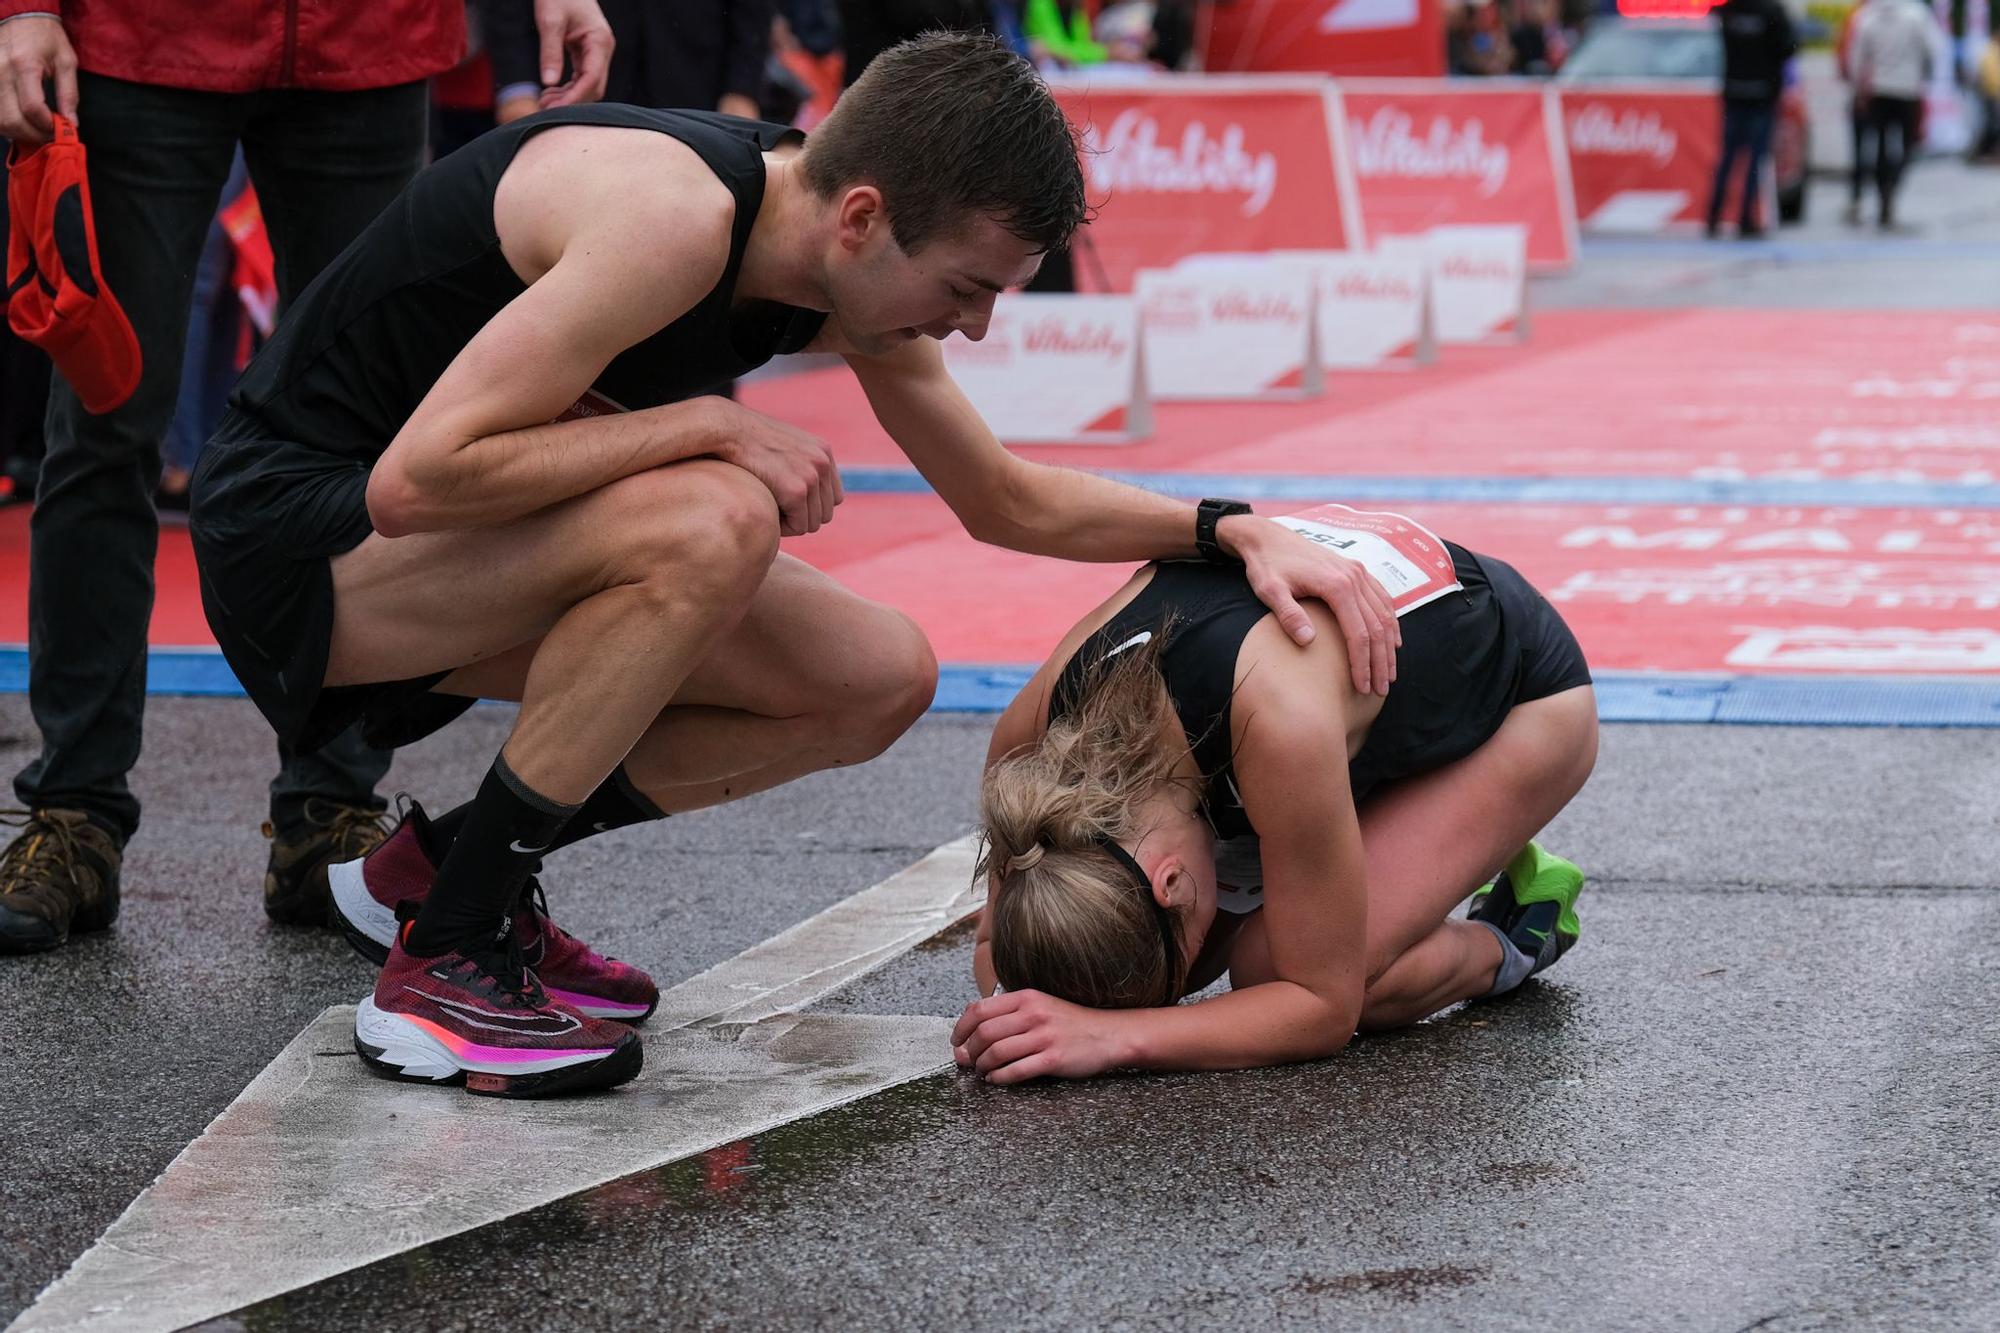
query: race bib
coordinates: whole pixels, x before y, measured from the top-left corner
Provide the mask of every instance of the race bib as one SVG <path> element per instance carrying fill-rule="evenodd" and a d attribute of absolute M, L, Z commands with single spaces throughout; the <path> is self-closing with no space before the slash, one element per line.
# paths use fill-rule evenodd
<path fill-rule="evenodd" d="M 1274 521 L 1365 566 L 1387 592 L 1398 617 L 1461 588 L 1449 551 L 1435 534 L 1409 518 L 1395 513 L 1358 510 L 1331 502 L 1292 515 L 1275 517 Z"/>
<path fill-rule="evenodd" d="M 1263 906 L 1263 874 L 1261 866 L 1261 846 L 1259 836 L 1252 833 L 1216 842 L 1214 848 L 1218 911 L 1235 915 L 1248 915 Z"/>
<path fill-rule="evenodd" d="M 622 413 L 627 410 L 609 398 L 592 390 L 588 390 L 574 404 L 555 418 L 555 422 L 563 422 Z"/>

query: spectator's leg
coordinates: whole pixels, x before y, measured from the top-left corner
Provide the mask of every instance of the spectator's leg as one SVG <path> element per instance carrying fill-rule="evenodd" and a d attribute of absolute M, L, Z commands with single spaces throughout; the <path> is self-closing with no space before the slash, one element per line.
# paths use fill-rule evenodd
<path fill-rule="evenodd" d="M 1868 110 L 1850 108 L 1850 120 L 1852 147 L 1852 161 L 1850 175 L 1850 192 L 1849 215 L 1851 221 L 1858 221 L 1865 183 L 1873 169 L 1873 156 L 1869 149 L 1871 134 Z"/>
<path fill-rule="evenodd" d="M 1884 196 L 1884 225 L 1893 221 L 1894 202 L 1904 175 L 1917 148 L 1922 105 L 1918 99 L 1899 99 L 1893 106 L 1893 130 L 1897 145 L 1894 157 L 1890 159 Z M 1886 127 L 1883 132 L 1885 146 L 1890 132 Z"/>
<path fill-rule="evenodd" d="M 422 165 L 429 117 L 427 83 L 417 82 L 384 89 L 337 93 L 296 91 L 262 94 L 244 136 L 245 152 L 274 250 L 281 310 L 391 202 Z M 304 826 L 306 801 L 318 796 L 342 805 L 381 809 L 384 804 L 374 789 L 389 767 L 393 753 L 367 747 L 352 728 L 315 754 L 298 755 L 279 745 L 281 767 L 270 788 L 272 824 L 282 832 Z"/>
<path fill-rule="evenodd" d="M 1725 101 L 1723 110 L 1722 147 L 1719 157 L 1708 210 L 1708 229 L 1713 234 L 1719 226 L 1730 181 L 1734 174 L 1736 158 L 1749 147 L 1744 107 L 1738 103 Z"/>
<path fill-rule="evenodd" d="M 226 367 L 233 366 L 234 345 L 227 340 L 234 330 L 232 315 L 237 301 L 230 284 L 236 252 L 219 220 L 210 225 L 196 269 L 178 398 L 166 441 L 164 463 L 171 477 L 163 477 L 162 495 L 172 492 L 184 497 L 200 450 L 219 421 L 220 411 L 214 391 L 219 362 Z M 243 189 L 247 179 L 238 154 L 221 193 L 225 205 Z"/>
<path fill-rule="evenodd" d="M 45 424 L 47 449 L 32 526 L 29 601 L 30 702 L 42 740 L 41 754 L 15 778 L 16 795 L 26 806 L 83 809 L 124 839 L 137 829 L 140 808 L 126 781 L 140 748 L 157 523 L 152 497 L 160 467 L 160 444 L 175 402 L 195 263 L 229 165 L 240 99 L 125 82 L 81 74 L 80 130 L 88 145 L 94 220 L 104 278 L 132 323 L 145 359 L 140 384 L 128 403 L 102 416 L 87 413 L 60 374 L 52 385 Z"/>
<path fill-rule="evenodd" d="M 8 499 L 23 500 L 29 498 L 42 453 L 41 443 L 50 373 L 48 358 L 40 349 L 18 338 L 0 321 L 0 490 L 12 483 Z M 5 154 L 0 152 L 0 235 L 5 235 L 8 225 Z"/>
<path fill-rule="evenodd" d="M 1873 104 L 1876 141 L 1876 180 L 1882 226 L 1887 227 L 1893 224 L 1895 195 L 1902 169 L 1902 159 L 1906 148 L 1901 113 L 1901 99 L 1877 98 Z"/>
<path fill-rule="evenodd" d="M 1747 163 L 1739 216 L 1739 228 L 1746 233 L 1758 229 L 1761 208 L 1759 196 L 1762 172 L 1770 152 L 1775 126 L 1776 105 L 1772 102 L 1745 109 Z"/>

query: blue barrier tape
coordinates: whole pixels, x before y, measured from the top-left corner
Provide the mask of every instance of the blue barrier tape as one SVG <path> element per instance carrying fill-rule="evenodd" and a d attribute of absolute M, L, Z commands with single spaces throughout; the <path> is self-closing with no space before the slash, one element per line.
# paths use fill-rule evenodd
<path fill-rule="evenodd" d="M 1599 715 L 1604 722 L 1697 723 L 1764 725 L 1948 727 L 2000 727 L 2000 681 L 1961 677 L 1753 676 L 1662 673 L 1600 672 L 1597 677 Z M 219 653 L 187 649 L 155 649 L 148 656 L 148 694 L 166 696 L 242 697 L 243 691 Z M 1029 665 L 944 665 L 932 711 L 990 713 L 1001 711 L 1033 674 Z M 26 648 L 0 646 L 0 693 L 24 693 L 28 684 Z"/>

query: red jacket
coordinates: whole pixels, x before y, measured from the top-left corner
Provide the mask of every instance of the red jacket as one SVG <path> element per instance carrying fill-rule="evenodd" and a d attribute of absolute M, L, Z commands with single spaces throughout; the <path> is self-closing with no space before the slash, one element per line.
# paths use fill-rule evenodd
<path fill-rule="evenodd" d="M 0 19 L 35 12 L 59 13 L 82 70 L 123 80 L 201 91 L 246 92 L 277 87 L 352 92 L 419 80 L 456 65 L 466 52 L 465 0 L 0 0 Z"/>

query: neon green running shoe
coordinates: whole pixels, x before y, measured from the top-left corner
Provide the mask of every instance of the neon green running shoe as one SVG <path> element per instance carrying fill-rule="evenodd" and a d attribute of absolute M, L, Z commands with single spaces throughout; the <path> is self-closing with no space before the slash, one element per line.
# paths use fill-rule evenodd
<path fill-rule="evenodd" d="M 1494 882 L 1474 895 L 1467 915 L 1470 920 L 1485 921 L 1498 928 L 1523 954 L 1535 961 L 1529 976 L 1550 966 L 1577 942 L 1581 931 L 1575 905 L 1584 883 L 1584 875 L 1574 863 L 1553 855 L 1531 841 Z"/>

